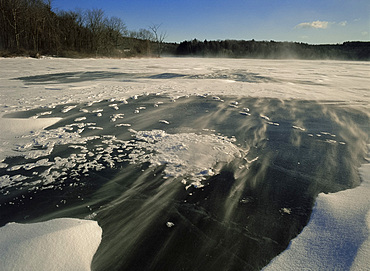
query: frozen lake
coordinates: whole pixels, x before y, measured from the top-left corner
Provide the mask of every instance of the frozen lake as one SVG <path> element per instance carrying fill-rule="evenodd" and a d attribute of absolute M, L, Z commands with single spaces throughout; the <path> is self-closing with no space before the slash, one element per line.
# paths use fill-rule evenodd
<path fill-rule="evenodd" d="M 368 165 L 367 161 L 369 138 L 370 63 L 364 62 L 215 59 L 183 59 L 179 58 L 114 60 L 106 59 L 18 59 L 0 59 L 2 67 L 0 83 L 1 106 L 0 167 L 0 227 L 10 222 L 25 223 L 42 222 L 57 218 L 77 218 L 97 221 L 102 230 L 102 238 L 92 261 L 92 270 L 260 270 L 283 251 L 290 253 L 284 261 L 292 264 L 285 266 L 276 259 L 268 268 L 286 270 L 301 268 L 297 257 L 301 257 L 304 267 L 319 268 L 331 264 L 332 268 L 359 269 L 364 263 L 363 251 L 369 248 L 367 219 L 370 208 L 370 201 L 364 196 L 368 191 Z M 301 242 L 295 237 L 304 229 L 310 230 L 315 223 L 314 217 L 322 221 L 330 213 L 337 214 L 340 226 L 332 228 L 330 243 L 307 242 L 332 226 L 318 227 Z M 345 235 L 349 241 L 339 247 L 340 257 L 334 261 L 330 253 L 320 258 L 320 250 L 335 245 Z M 344 200 L 342 193 L 352 193 L 353 203 L 346 204 L 346 210 L 335 212 Z M 292 239 L 299 245 L 286 250 Z M 313 256 L 301 251 L 315 250 L 319 252 Z M 10 258 L 4 251 L 0 257 Z M 348 220 L 357 222 L 349 225 Z"/>

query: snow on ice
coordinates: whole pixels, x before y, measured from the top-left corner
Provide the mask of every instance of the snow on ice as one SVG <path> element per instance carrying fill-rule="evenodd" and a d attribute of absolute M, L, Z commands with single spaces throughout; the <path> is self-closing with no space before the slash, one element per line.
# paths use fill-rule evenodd
<path fill-rule="evenodd" d="M 278 60 L 253 60 L 178 58 L 144 59 L 59 59 L 1 58 L 0 87 L 0 117 L 7 113 L 37 108 L 51 108 L 64 103 L 63 114 L 75 109 L 71 103 L 96 103 L 104 99 L 115 101 L 110 107 L 119 110 L 119 101 L 126 103 L 129 98 L 137 99 L 141 95 L 156 93 L 176 98 L 182 95 L 213 95 L 217 101 L 221 95 L 240 97 L 269 97 L 284 100 L 289 99 L 316 100 L 346 104 L 354 107 L 369 108 L 370 67 L 368 62 Z M 368 268 L 370 217 L 369 183 L 370 169 L 368 163 L 359 168 L 363 182 L 359 187 L 336 193 L 319 195 L 310 221 L 299 236 L 292 240 L 289 248 L 271 262 L 264 270 L 324 269 L 329 270 L 364 270 Z M 58 219 L 37 224 L 23 225 L 10 223 L 0 229 L 0 256 L 2 267 L 7 270 L 27 268 L 41 270 L 89 270 L 92 258 L 100 242 L 101 230 L 96 222 L 70 219 Z M 162 131 L 136 131 L 135 136 L 144 140 L 136 147 L 159 151 L 146 157 L 143 153 L 133 153 L 132 159 L 146 159 L 154 164 L 167 163 L 167 175 L 180 176 L 177 165 L 193 174 L 195 184 L 197 176 L 214 174 L 212 168 L 218 161 L 227 161 L 232 157 L 240 155 L 240 150 L 228 139 L 221 144 L 217 136 L 211 135 L 176 134 L 170 135 Z M 73 139 L 63 138 L 64 130 L 48 131 L 42 129 L 58 122 L 59 118 L 41 118 L 36 117 L 27 119 L 12 119 L 0 118 L 0 166 L 4 168 L 5 157 L 18 155 L 20 150 L 27 152 L 31 146 L 27 144 L 30 135 L 47 135 L 47 142 L 38 142 L 46 147 L 40 154 L 35 150 L 27 153 L 32 158 L 43 156 L 62 140 L 69 142 L 83 141 L 76 132 Z M 46 80 L 44 85 L 36 84 L 32 78 L 40 75 L 45 76 L 56 72 L 80 73 L 93 70 L 102 71 L 100 78 L 83 78 L 72 80 L 55 79 L 51 81 Z M 0 187 L 9 186 L 23 176 L 5 177 L 0 178 Z M 153 76 L 170 71 L 183 75 L 182 77 L 169 79 Z M 110 79 L 109 72 L 113 66 L 124 80 L 132 74 L 132 78 L 123 82 L 116 76 Z M 192 165 L 188 161 L 195 159 L 191 155 L 195 149 L 200 150 L 202 158 Z M 124 115 L 113 115 L 112 123 Z M 102 129 L 91 125 L 79 128 Z M 239 113 L 246 116 L 250 114 L 249 109 Z M 293 129 L 304 131 L 304 127 L 297 125 Z M 95 112 L 99 117 L 104 114 L 103 110 Z M 189 137 L 196 138 L 196 143 L 189 142 Z M 209 144 L 216 145 L 211 154 Z M 60 165 L 66 165 L 69 161 L 58 161 Z M 16 145 L 20 146 L 16 152 L 12 147 Z M 267 116 L 261 115 L 266 121 L 270 121 Z M 74 121 L 86 120 L 83 116 Z M 137 113 L 146 108 L 136 108 Z M 123 123 L 115 126 L 131 126 Z M 21 74 L 22 80 L 16 80 Z M 239 106 L 236 101 L 232 106 Z"/>

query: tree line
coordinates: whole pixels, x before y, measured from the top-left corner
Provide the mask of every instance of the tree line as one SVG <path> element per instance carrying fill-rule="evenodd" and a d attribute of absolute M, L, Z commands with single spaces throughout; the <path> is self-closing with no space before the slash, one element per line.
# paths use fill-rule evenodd
<path fill-rule="evenodd" d="M 246 58 L 259 58 L 280 59 L 287 58 L 310 59 L 366 60 L 370 60 L 370 42 L 346 42 L 342 44 L 316 45 L 311 45 L 306 43 L 290 42 L 260 41 L 251 40 L 247 41 L 243 40 L 236 40 L 200 41 L 195 39 L 190 41 L 185 41 L 179 44 L 176 50 L 176 55 L 181 56 L 221 57 Z"/>
<path fill-rule="evenodd" d="M 160 25 L 153 25 L 148 29 L 141 29 L 137 31 L 129 31 L 123 21 L 117 17 L 109 17 L 105 16 L 104 11 L 99 9 L 68 11 L 52 11 L 51 0 L 0 0 L 0 50 L 2 55 L 38 55 L 43 54 L 61 56 L 134 56 L 143 55 L 148 56 L 155 55 L 159 55 L 163 49 L 163 45 L 166 34 L 160 31 Z"/>
<path fill-rule="evenodd" d="M 146 29 L 135 31 L 128 30 L 122 19 L 115 17 L 107 17 L 102 9 L 95 9 L 68 11 L 53 11 L 50 0 L 0 0 L 0 56 L 27 55 L 35 56 L 42 55 L 49 55 L 73 57 L 109 56 L 116 57 L 149 56 L 158 56 L 162 54 L 179 56 L 251 58 L 275 58 L 326 59 L 361 60 L 370 60 L 370 42 L 346 42 L 342 44 L 328 45 L 311 45 L 306 43 L 245 40 L 234 40 L 200 41 L 196 39 L 179 43 L 165 43 L 166 33 L 161 31 L 161 24 L 153 24 Z"/>

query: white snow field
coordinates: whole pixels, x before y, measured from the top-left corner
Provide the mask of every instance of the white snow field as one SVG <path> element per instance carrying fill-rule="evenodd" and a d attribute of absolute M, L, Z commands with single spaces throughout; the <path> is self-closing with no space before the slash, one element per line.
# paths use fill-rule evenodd
<path fill-rule="evenodd" d="M 1 270 L 46 270 L 64 271 L 75 270 L 90 270 L 91 261 L 100 243 L 102 233 L 101 229 L 95 221 L 82 220 L 68 218 L 56 219 L 41 223 L 27 224 L 10 223 L 0 229 L 0 248 Z"/>
<path fill-rule="evenodd" d="M 109 107 L 118 109 L 117 101 L 123 104 L 130 98 L 135 99 L 146 94 L 159 94 L 176 99 L 183 96 L 210 95 L 219 100 L 219 96 L 235 97 L 236 102 L 238 98 L 253 97 L 275 98 L 282 101 L 298 100 L 317 101 L 328 104 L 338 104 L 357 109 L 370 117 L 370 62 L 231 59 L 175 58 L 143 59 L 122 59 L 0 58 L 0 152 L 0 168 L 7 168 L 6 157 L 22 155 L 36 159 L 48 155 L 57 144 L 93 141 L 96 137 L 82 139 L 78 134 L 84 129 L 101 129 L 94 123 L 81 123 L 74 137 L 65 137 L 65 127 L 48 131 L 43 130 L 63 118 L 46 118 L 48 110 L 64 104 L 61 115 L 75 108 L 69 104 L 82 103 L 91 105 L 106 100 L 112 101 Z M 359 187 L 329 194 L 319 193 L 309 223 L 297 237 L 292 240 L 288 248 L 271 262 L 264 270 L 369 270 L 370 240 L 370 166 L 368 158 L 359 170 L 362 182 Z M 0 229 L 0 261 L 2 270 L 89 270 L 93 256 L 101 240 L 101 228 L 94 221 L 65 218 L 30 224 L 9 223 Z M 162 130 L 144 131 L 131 130 L 132 134 L 142 141 L 134 146 L 114 138 L 106 138 L 112 148 L 119 149 L 122 145 L 149 150 L 158 153 L 148 155 L 144 152 L 132 153 L 131 160 L 167 166 L 165 173 L 171 176 L 180 177 L 187 174 L 192 176 L 190 184 L 201 188 L 204 176 L 215 175 L 217 162 L 227 162 L 243 155 L 244 150 L 233 144 L 233 139 L 216 135 L 197 135 L 189 133 L 168 134 Z M 43 108 L 43 112 L 28 119 L 2 117 L 7 113 Z M 17 186 L 23 176 L 0 176 L 0 190 Z M 111 115 L 111 123 L 124 118 L 122 114 Z M 105 113 L 103 109 L 89 112 L 100 118 Z M 64 160 L 50 167 L 66 167 L 69 162 Z M 53 174 L 49 169 L 48 181 L 47 185 L 53 185 Z M 44 166 L 50 166 L 50 161 L 44 159 L 37 161 Z M 158 123 L 162 125 L 171 125 L 169 121 L 159 118 Z M 35 141 L 44 146 L 42 152 L 34 147 Z M 131 123 L 123 122 L 114 127 L 130 127 Z M 201 159 L 193 155 L 197 150 L 206 159 Z M 269 120 L 267 116 L 261 115 L 269 124 L 280 125 Z M 85 117 L 75 118 L 76 124 L 85 121 Z M 245 108 L 240 114 L 248 116 L 249 109 Z M 305 131 L 299 125 L 292 127 L 298 131 Z M 98 166 L 85 163 L 86 169 Z M 138 114 L 146 108 L 136 108 Z M 229 105 L 237 107 L 237 102 Z M 30 169 L 36 165 L 27 165 Z"/>

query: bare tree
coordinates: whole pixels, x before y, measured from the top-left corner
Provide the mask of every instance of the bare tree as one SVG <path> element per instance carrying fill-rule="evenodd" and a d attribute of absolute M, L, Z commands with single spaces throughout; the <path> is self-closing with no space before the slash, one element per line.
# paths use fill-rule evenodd
<path fill-rule="evenodd" d="M 21 46 L 21 41 L 20 36 L 25 30 L 22 25 L 22 20 L 24 19 L 24 15 L 26 10 L 25 2 L 21 0 L 2 0 L 0 3 L 3 17 L 8 26 L 12 29 L 12 36 L 14 39 L 17 51 L 19 51 L 19 50 Z"/>
<path fill-rule="evenodd" d="M 120 40 L 123 36 L 127 36 L 128 32 L 126 26 L 120 18 L 116 17 L 112 17 L 110 18 L 105 20 L 106 32 L 106 33 L 111 41 L 114 48 L 118 48 L 120 44 Z"/>
<path fill-rule="evenodd" d="M 159 32 L 159 30 L 161 26 L 161 24 L 154 24 L 150 26 L 149 27 L 149 28 L 152 32 L 154 36 L 154 41 L 157 45 L 157 55 L 159 58 L 161 54 L 163 49 L 163 43 L 166 37 L 167 37 L 167 33 L 165 32 Z"/>
<path fill-rule="evenodd" d="M 127 55 L 152 55 L 152 49 L 156 55 L 160 56 L 162 50 L 162 44 L 167 34 L 159 31 L 160 25 L 154 25 L 148 29 L 140 29 L 139 31 L 129 32 L 121 19 L 116 17 L 106 17 L 103 10 L 99 9 L 68 11 L 60 11 L 52 9 L 52 0 L 0 0 L 0 54 L 27 53 L 31 55 L 48 54 L 65 55 L 78 53 L 85 54 L 95 53 L 96 56 L 101 55 L 114 55 L 118 54 L 122 55 L 122 51 Z"/>
<path fill-rule="evenodd" d="M 96 57 L 98 54 L 98 52 L 101 48 L 104 41 L 103 42 L 104 22 L 105 20 L 104 15 L 104 11 L 101 9 L 93 9 L 91 10 L 87 10 L 85 16 L 85 20 L 86 26 L 91 32 L 92 36 L 91 45 L 91 49 L 95 51 Z"/>

